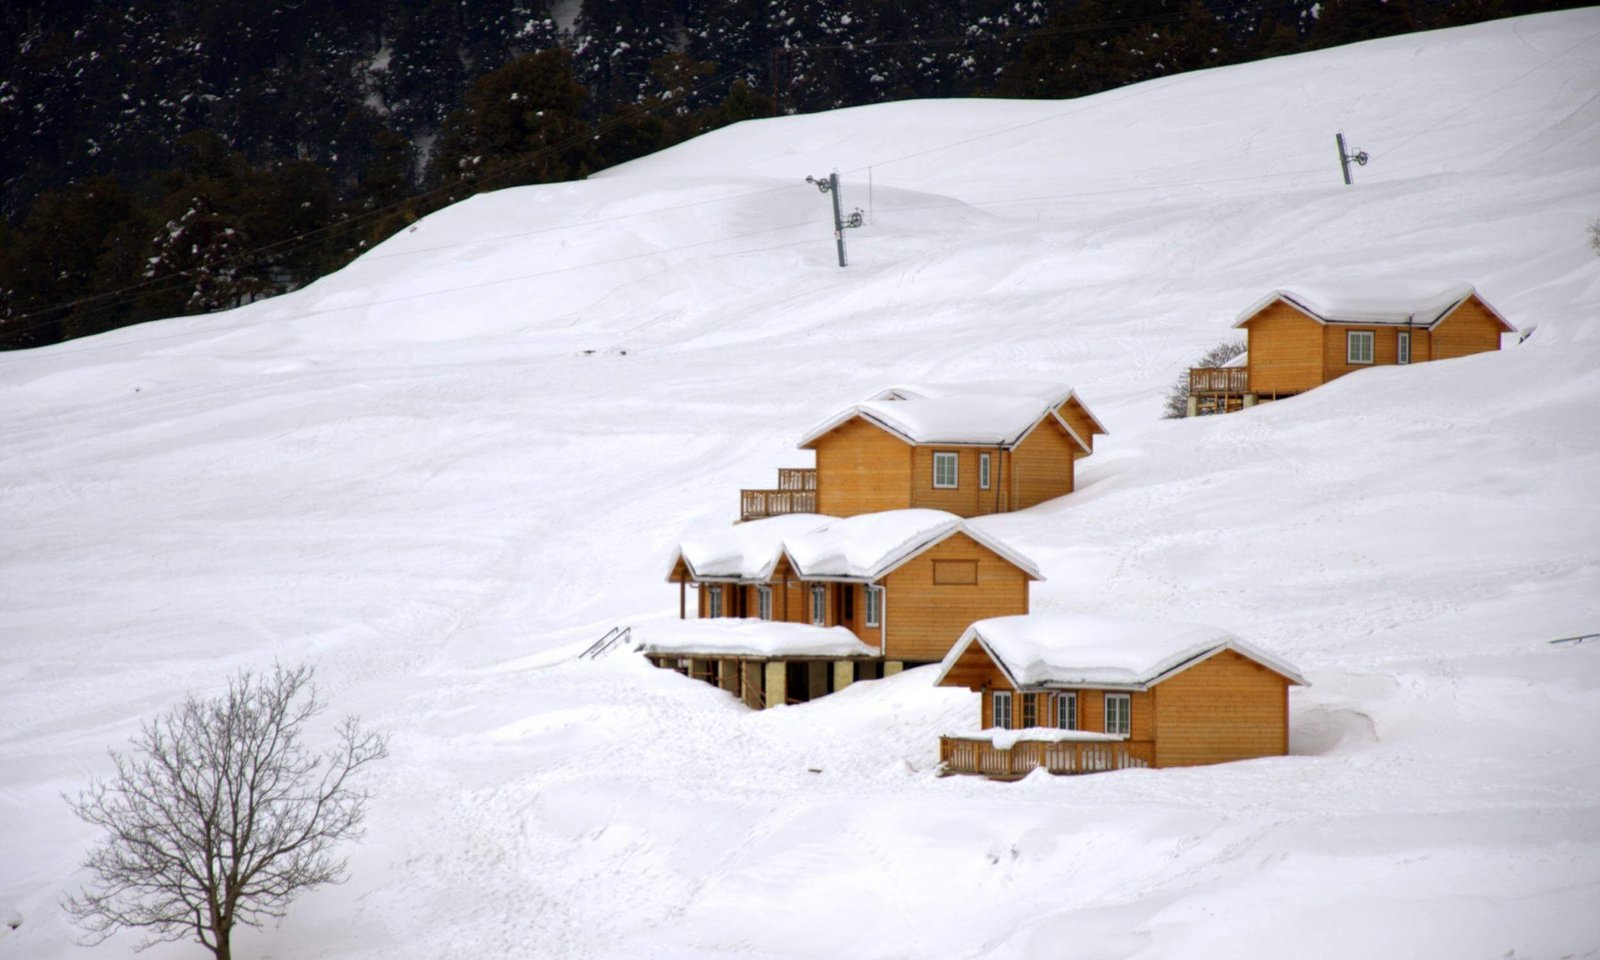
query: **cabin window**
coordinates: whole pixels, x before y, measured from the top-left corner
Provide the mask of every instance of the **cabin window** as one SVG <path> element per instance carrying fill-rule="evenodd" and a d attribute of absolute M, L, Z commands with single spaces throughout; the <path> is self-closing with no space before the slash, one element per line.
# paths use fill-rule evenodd
<path fill-rule="evenodd" d="M 958 454 L 953 452 L 934 452 L 933 457 L 933 487 L 937 489 L 953 489 L 958 488 Z"/>
<path fill-rule="evenodd" d="M 1106 733 L 1126 735 L 1130 733 L 1131 697 L 1127 694 L 1105 694 L 1105 725 L 1104 729 Z"/>
<path fill-rule="evenodd" d="M 868 585 L 865 589 L 865 627 L 880 627 L 882 612 L 882 587 Z"/>
<path fill-rule="evenodd" d="M 1037 711 L 1037 699 L 1036 695 L 1022 694 L 1021 701 L 1022 728 L 1032 728 L 1038 726 Z"/>
<path fill-rule="evenodd" d="M 772 589 L 767 586 L 759 586 L 757 590 L 758 602 L 758 615 L 761 620 L 769 622 L 772 618 Z"/>
<path fill-rule="evenodd" d="M 853 621 L 855 617 L 854 607 L 855 585 L 843 585 L 840 591 L 842 595 L 842 619 L 846 621 Z"/>
<path fill-rule="evenodd" d="M 992 727 L 1000 729 L 1010 729 L 1012 717 L 1012 696 L 1010 692 L 997 691 L 992 694 Z"/>
<path fill-rule="evenodd" d="M 1397 363 L 1402 364 L 1409 364 L 1411 361 L 1411 337 L 1410 332 L 1398 332 L 1397 339 Z"/>
<path fill-rule="evenodd" d="M 984 453 L 979 455 L 979 480 L 980 488 L 986 490 L 990 488 L 991 482 L 990 478 L 991 466 L 991 454 Z"/>
<path fill-rule="evenodd" d="M 722 587 L 718 586 L 711 586 L 708 590 L 708 617 L 713 618 L 719 618 L 723 616 L 723 596 Z"/>
<path fill-rule="evenodd" d="M 824 626 L 826 619 L 826 588 L 822 585 L 814 585 L 811 592 L 812 600 L 811 621 L 814 626 Z"/>
<path fill-rule="evenodd" d="M 1074 692 L 1058 693 L 1055 698 L 1055 709 L 1054 724 L 1058 729 L 1071 730 L 1078 730 L 1077 705 L 1077 698 Z"/>
<path fill-rule="evenodd" d="M 1374 334 L 1370 331 L 1348 331 L 1347 336 L 1347 363 L 1352 364 L 1373 364 L 1373 348 Z"/>

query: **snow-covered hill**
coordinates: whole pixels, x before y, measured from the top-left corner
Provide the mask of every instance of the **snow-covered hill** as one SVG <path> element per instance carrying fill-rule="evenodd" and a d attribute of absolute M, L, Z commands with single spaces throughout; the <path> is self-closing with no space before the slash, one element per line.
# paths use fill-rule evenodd
<path fill-rule="evenodd" d="M 241 957 L 1518 957 L 1600 956 L 1600 643 L 1550 646 L 1547 639 L 1600 630 L 1600 265 L 1584 242 L 1600 193 L 1600 10 L 1585 9 L 1402 38 L 1150 83 L 1075 102 L 912 102 L 740 125 L 581 183 L 503 191 L 444 210 L 307 290 L 227 314 L 159 322 L 0 361 L 0 921 L 0 958 L 79 956 L 57 904 L 92 836 L 57 797 L 108 767 L 102 751 L 187 691 L 217 689 L 234 668 L 310 658 L 335 706 L 394 732 L 394 752 L 350 884 L 308 895 L 281 926 L 240 937 Z M 1044 566 L 1034 607 L 1211 621 L 1284 655 L 1314 682 L 1294 695 L 1293 756 L 1218 767 L 994 784 L 933 776 L 938 732 L 972 722 L 971 698 L 916 670 L 808 705 L 752 715 L 715 691 L 625 657 L 577 664 L 570 655 L 614 622 L 676 613 L 663 558 L 687 526 L 731 521 L 738 491 L 804 460 L 793 439 L 828 408 L 894 381 L 1008 377 L 1069 380 L 1109 426 L 1072 497 L 984 523 Z M 1205 421 L 1158 422 L 1161 391 L 1249 303 L 1274 286 L 1444 286 L 1467 280 L 1532 337 L 1495 355 L 1363 372 L 1295 400 Z M 871 223 L 850 235 L 852 266 L 834 267 L 827 200 L 802 180 L 837 167 Z M 1339 128 L 1374 158 L 1343 187 L 1332 147 Z"/>

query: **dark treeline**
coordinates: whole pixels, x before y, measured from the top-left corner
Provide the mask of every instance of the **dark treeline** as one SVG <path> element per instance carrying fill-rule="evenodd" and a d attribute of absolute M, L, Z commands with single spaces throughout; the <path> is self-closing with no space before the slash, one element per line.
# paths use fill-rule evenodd
<path fill-rule="evenodd" d="M 1072 98 L 1163 75 L 1379 37 L 1579 4 L 1531 0 L 937 0 L 914 5 L 880 0 L 139 0 L 12 0 L 0 9 L 0 348 L 35 346 L 165 316 L 212 311 L 295 288 L 340 266 L 418 217 L 480 190 L 577 178 L 739 120 L 917 97 Z"/>

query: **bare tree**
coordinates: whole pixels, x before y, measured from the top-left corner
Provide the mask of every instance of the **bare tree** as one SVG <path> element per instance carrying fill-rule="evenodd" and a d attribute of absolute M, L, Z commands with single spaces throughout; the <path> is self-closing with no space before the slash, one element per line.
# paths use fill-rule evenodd
<path fill-rule="evenodd" d="M 1187 414 L 1187 405 L 1189 393 L 1189 371 L 1186 367 L 1180 374 L 1166 395 L 1164 402 L 1163 418 L 1171 419 L 1184 418 Z M 1190 366 L 1194 368 L 1210 368 L 1219 367 L 1246 352 L 1246 342 L 1234 340 L 1220 342 L 1208 350 Z"/>
<path fill-rule="evenodd" d="M 369 792 L 348 785 L 353 775 L 388 754 L 383 736 L 362 730 L 353 716 L 338 725 L 335 745 L 318 754 L 302 743 L 302 725 L 322 710 L 310 667 L 279 667 L 268 674 L 238 673 L 224 694 L 204 700 L 191 696 L 176 708 L 143 725 L 128 754 L 111 751 L 117 772 L 68 800 L 77 816 L 109 833 L 84 861 L 95 879 L 62 905 L 96 945 L 123 928 L 143 931 L 140 947 L 192 937 L 222 960 L 231 960 L 230 937 L 236 924 L 258 926 L 268 918 L 281 918 L 291 900 L 309 887 L 343 881 L 347 862 L 333 853 L 340 841 L 359 838 Z"/>
<path fill-rule="evenodd" d="M 1589 243 L 1596 256 L 1600 256 L 1600 218 L 1591 222 L 1589 226 Z"/>

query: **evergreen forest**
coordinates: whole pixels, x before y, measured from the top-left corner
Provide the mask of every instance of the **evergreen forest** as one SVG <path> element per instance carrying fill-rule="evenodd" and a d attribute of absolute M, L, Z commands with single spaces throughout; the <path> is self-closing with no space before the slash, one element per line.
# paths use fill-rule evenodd
<path fill-rule="evenodd" d="M 0 13 L 0 350 L 33 347 L 162 317 L 220 310 L 296 288 L 339 267 L 422 215 L 482 190 L 575 179 L 741 120 L 912 98 L 972 97 L 1071 98 L 1175 73 L 1404 33 L 1582 4 L 1529 0 L 932 0 L 916 4 L 868 0 L 7 0 Z"/>

